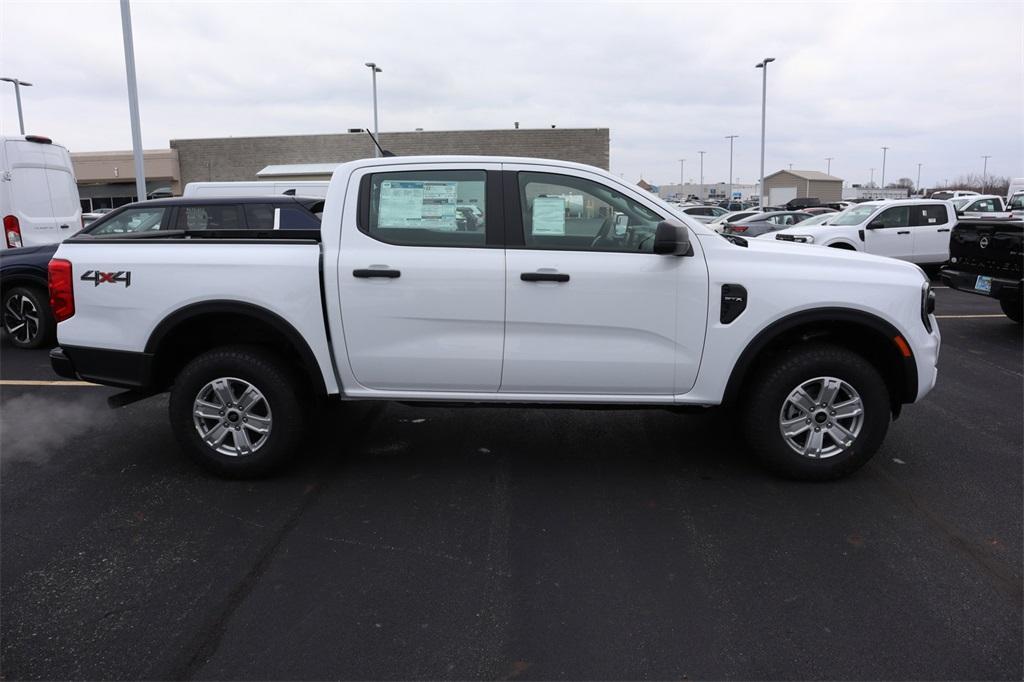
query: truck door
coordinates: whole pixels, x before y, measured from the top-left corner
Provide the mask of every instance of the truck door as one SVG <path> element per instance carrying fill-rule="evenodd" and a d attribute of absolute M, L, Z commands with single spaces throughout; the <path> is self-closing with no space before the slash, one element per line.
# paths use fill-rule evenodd
<path fill-rule="evenodd" d="M 380 390 L 497 392 L 500 383 L 504 334 L 505 282 L 500 176 L 500 165 L 483 163 L 468 167 L 463 164 L 410 164 L 371 167 L 354 173 L 351 181 L 360 187 L 355 229 L 346 224 L 341 237 L 338 276 L 345 344 L 352 373 L 362 386 Z M 476 206 L 480 213 L 470 222 L 459 207 Z"/>
<path fill-rule="evenodd" d="M 870 220 L 865 231 L 865 250 L 869 253 L 912 261 L 915 261 L 914 236 L 910 221 L 910 207 L 906 205 L 900 205 L 887 208 Z"/>
<path fill-rule="evenodd" d="M 914 231 L 915 262 L 929 264 L 946 262 L 949 258 L 949 242 L 954 219 L 948 207 L 943 204 L 922 204 L 911 207 L 912 230 Z"/>
<path fill-rule="evenodd" d="M 695 380 L 703 345 L 707 313 L 707 269 L 695 237 L 696 257 L 655 255 L 652 250 L 655 226 L 666 217 L 623 188 L 611 187 L 605 178 L 582 171 L 552 173 L 548 167 L 505 164 L 507 215 L 510 224 L 506 257 L 506 335 L 501 392 L 542 394 L 667 395 L 689 391 Z"/>

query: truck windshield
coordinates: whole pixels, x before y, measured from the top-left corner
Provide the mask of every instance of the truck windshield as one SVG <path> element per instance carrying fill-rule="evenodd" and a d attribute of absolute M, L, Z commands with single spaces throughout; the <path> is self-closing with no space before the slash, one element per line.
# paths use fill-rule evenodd
<path fill-rule="evenodd" d="M 855 225 L 863 222 L 876 210 L 877 206 L 873 205 L 861 205 L 847 210 L 837 216 L 832 220 L 828 222 L 833 225 Z"/>

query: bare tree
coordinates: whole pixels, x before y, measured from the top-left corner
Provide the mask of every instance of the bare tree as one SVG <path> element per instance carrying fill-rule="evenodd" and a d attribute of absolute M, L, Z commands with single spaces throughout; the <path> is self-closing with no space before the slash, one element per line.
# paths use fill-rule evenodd
<path fill-rule="evenodd" d="M 943 188 L 953 190 L 967 190 L 999 195 L 1005 195 L 1008 190 L 1011 178 L 1003 176 L 990 176 L 983 178 L 981 174 L 973 173 L 968 173 L 960 176 Z"/>

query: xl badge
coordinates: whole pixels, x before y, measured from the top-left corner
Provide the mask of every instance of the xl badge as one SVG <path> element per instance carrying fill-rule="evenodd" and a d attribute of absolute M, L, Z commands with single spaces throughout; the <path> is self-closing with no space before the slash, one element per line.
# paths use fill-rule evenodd
<path fill-rule="evenodd" d="M 124 283 L 126 288 L 130 286 L 131 282 L 131 271 L 127 271 L 105 272 L 88 270 L 79 278 L 83 281 L 93 281 L 94 287 L 104 283 L 109 283 L 113 284 Z"/>

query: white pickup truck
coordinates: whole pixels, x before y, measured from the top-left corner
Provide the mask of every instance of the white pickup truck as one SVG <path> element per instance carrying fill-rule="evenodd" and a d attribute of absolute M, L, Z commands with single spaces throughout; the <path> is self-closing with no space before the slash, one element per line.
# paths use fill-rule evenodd
<path fill-rule="evenodd" d="M 50 354 L 57 374 L 130 389 L 115 404 L 169 390 L 171 424 L 183 448 L 204 465 L 225 476 L 257 475 L 297 455 L 320 397 L 575 407 L 644 406 L 678 409 L 729 405 L 753 452 L 784 475 L 810 479 L 835 478 L 857 469 L 880 447 L 891 418 L 934 387 L 940 339 L 927 279 L 914 264 L 864 254 L 719 235 L 640 189 L 594 167 L 549 160 L 491 157 L 387 157 L 342 163 L 331 179 L 320 231 L 159 230 L 109 237 L 84 233 L 62 243 L 49 267 L 50 287 L 60 346 Z"/>

